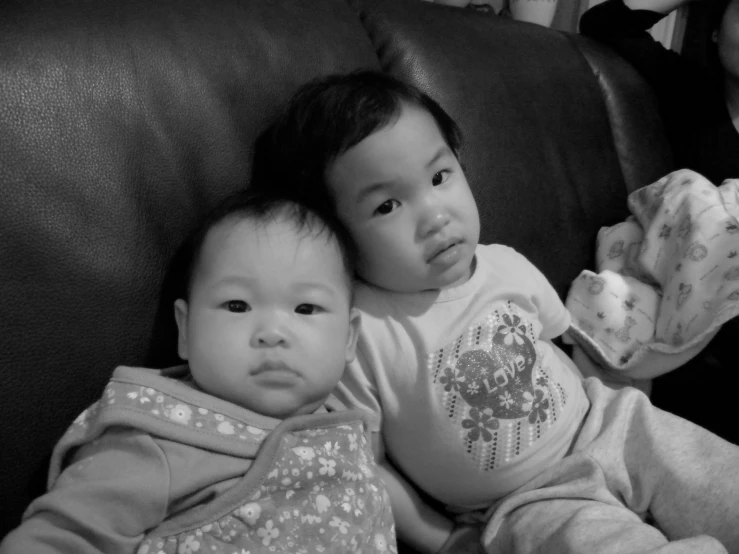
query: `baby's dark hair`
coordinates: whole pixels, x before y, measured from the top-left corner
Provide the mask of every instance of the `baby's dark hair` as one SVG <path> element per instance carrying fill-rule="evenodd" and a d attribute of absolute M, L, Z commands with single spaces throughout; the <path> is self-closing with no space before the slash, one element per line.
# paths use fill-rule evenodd
<path fill-rule="evenodd" d="M 264 194 L 247 189 L 228 197 L 208 214 L 184 243 L 179 254 L 179 279 L 177 297 L 189 300 L 194 277 L 199 261 L 203 245 L 209 232 L 220 223 L 230 220 L 243 220 L 247 219 L 266 224 L 282 218 L 294 224 L 296 231 L 312 236 L 325 235 L 327 240 L 335 240 L 346 272 L 350 293 L 355 270 L 355 257 L 351 242 L 344 227 L 329 213 L 324 213 L 313 207 L 282 197 Z"/>
<path fill-rule="evenodd" d="M 257 142 L 254 165 L 254 181 L 260 183 L 281 183 L 284 187 L 279 194 L 333 210 L 335 206 L 325 183 L 325 170 L 338 157 L 376 131 L 392 123 L 399 117 L 404 104 L 417 106 L 429 112 L 436 122 L 443 138 L 457 157 L 462 144 L 462 134 L 456 123 L 437 102 L 414 86 L 381 72 L 363 70 L 345 74 L 334 74 L 311 81 L 299 88 L 276 121 L 262 134 Z"/>

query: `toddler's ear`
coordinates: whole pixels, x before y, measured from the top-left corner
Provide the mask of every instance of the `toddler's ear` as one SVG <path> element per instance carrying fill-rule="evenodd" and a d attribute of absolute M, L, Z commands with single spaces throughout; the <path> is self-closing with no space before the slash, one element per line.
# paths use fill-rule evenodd
<path fill-rule="evenodd" d="M 346 352 L 346 362 L 348 363 L 353 362 L 356 356 L 356 345 L 361 326 L 361 317 L 360 313 L 356 308 L 352 308 L 350 312 L 349 330 L 347 339 Z"/>
<path fill-rule="evenodd" d="M 186 301 L 182 299 L 177 299 L 174 304 L 174 314 L 178 329 L 178 355 L 184 360 L 188 360 L 187 335 L 187 323 L 188 305 Z"/>

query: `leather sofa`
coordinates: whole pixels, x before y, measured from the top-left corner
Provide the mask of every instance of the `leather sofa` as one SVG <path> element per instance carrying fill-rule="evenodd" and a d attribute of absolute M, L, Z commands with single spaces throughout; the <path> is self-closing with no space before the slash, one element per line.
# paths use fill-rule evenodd
<path fill-rule="evenodd" d="M 481 213 L 482 241 L 507 243 L 522 252 L 543 270 L 563 296 L 581 269 L 593 267 L 595 235 L 601 226 L 614 224 L 627 216 L 626 194 L 674 169 L 650 90 L 630 66 L 608 50 L 582 37 L 471 10 L 410 0 L 9 0 L 0 4 L 0 366 L 0 538 L 18 523 L 23 510 L 44 488 L 49 451 L 76 415 L 99 396 L 108 377 L 117 364 L 163 367 L 178 362 L 167 270 L 178 245 L 197 220 L 225 195 L 248 184 L 255 139 L 298 85 L 318 75 L 362 68 L 378 68 L 415 83 L 436 98 L 459 123 L 466 137 L 461 157 Z"/>

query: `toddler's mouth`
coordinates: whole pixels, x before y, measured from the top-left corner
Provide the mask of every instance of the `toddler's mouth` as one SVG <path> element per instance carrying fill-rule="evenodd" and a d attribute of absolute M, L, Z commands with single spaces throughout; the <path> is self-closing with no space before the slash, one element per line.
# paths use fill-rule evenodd
<path fill-rule="evenodd" d="M 438 257 L 443 254 L 447 251 L 463 242 L 461 239 L 449 239 L 440 243 L 432 250 L 430 255 L 427 258 L 427 263 L 431 263 Z"/>

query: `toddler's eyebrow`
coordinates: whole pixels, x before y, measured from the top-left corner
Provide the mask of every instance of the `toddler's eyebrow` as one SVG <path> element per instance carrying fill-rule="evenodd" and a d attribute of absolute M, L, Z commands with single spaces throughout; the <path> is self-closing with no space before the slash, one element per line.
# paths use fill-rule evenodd
<path fill-rule="evenodd" d="M 355 202 L 360 205 L 366 198 L 380 191 L 385 189 L 390 188 L 394 185 L 394 181 L 388 181 L 384 182 L 379 182 L 371 184 L 364 188 L 358 193 Z"/>
<path fill-rule="evenodd" d="M 446 144 L 439 148 L 439 149 L 431 159 L 427 163 L 425 167 L 428 169 L 433 165 L 440 159 L 449 154 L 451 154 L 451 149 Z"/>
<path fill-rule="evenodd" d="M 357 194 L 355 202 L 360 204 L 368 197 L 375 193 L 384 189 L 391 188 L 396 184 L 393 180 L 374 183 L 365 187 Z M 425 165 L 426 170 L 427 169 L 434 165 L 440 159 L 448 155 L 452 155 L 452 150 L 445 144 L 443 144 Z"/>

